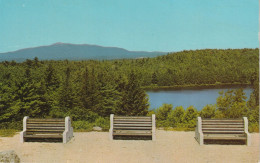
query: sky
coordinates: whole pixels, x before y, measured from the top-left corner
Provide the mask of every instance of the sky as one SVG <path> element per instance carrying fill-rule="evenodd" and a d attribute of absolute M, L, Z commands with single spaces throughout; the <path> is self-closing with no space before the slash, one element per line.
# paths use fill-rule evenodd
<path fill-rule="evenodd" d="M 258 40 L 259 22 L 259 0 L 0 0 L 0 53 L 26 48 L 52 44 L 58 42 L 78 44 L 92 44 L 113 47 L 119 47 L 135 51 L 158 51 L 169 52 L 196 49 L 215 48 L 219 49 L 236 48 L 257 48 L 259 44 Z"/>

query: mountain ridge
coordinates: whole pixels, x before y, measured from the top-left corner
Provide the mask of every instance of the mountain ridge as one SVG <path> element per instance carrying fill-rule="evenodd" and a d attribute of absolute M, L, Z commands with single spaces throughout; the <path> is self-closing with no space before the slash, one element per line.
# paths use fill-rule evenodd
<path fill-rule="evenodd" d="M 41 60 L 62 60 L 66 59 L 71 60 L 85 60 L 89 59 L 100 60 L 125 59 L 141 58 L 154 57 L 166 54 L 169 52 L 165 52 L 151 51 L 153 52 L 145 51 L 131 51 L 123 48 L 115 47 L 107 47 L 98 45 L 84 44 L 77 44 L 57 42 L 50 45 L 45 45 L 34 47 L 25 48 L 14 51 L 0 53 L 0 61 L 12 61 L 10 60 L 19 61 L 23 61 L 27 59 L 32 59 L 36 57 Z"/>

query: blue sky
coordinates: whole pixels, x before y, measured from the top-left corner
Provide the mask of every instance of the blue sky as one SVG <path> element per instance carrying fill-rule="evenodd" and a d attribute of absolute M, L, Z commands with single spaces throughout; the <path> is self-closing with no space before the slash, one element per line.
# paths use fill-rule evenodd
<path fill-rule="evenodd" d="M 258 0 L 0 0 L 0 52 L 12 51 L 23 48 L 52 44 L 56 42 L 60 42 L 80 44 L 93 44 L 105 46 L 121 47 L 130 50 L 159 51 L 177 51 L 193 49 L 218 48 L 218 49 L 235 48 L 254 48 L 258 47 L 259 11 L 259 4 Z"/>

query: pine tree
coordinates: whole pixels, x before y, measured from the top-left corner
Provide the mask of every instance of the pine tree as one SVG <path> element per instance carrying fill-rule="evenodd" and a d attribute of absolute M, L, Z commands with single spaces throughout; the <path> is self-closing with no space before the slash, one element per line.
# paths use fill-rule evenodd
<path fill-rule="evenodd" d="M 116 110 L 116 113 L 120 115 L 130 115 L 134 116 L 139 115 L 146 115 L 148 112 L 149 105 L 148 100 L 148 98 L 144 90 L 142 89 L 141 88 L 139 83 L 134 72 L 132 71 L 129 76 L 128 79 L 128 83 L 125 84 L 121 93 L 122 99 L 120 106 L 118 110 Z"/>

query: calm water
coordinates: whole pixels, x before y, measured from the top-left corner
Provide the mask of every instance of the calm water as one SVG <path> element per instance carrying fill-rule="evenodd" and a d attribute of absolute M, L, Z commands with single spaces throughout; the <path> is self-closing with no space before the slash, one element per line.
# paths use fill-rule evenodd
<path fill-rule="evenodd" d="M 162 104 L 166 103 L 168 104 L 172 104 L 174 109 L 177 106 L 183 106 L 184 108 L 185 109 L 191 105 L 193 105 L 197 110 L 201 110 L 202 108 L 208 104 L 216 104 L 216 100 L 219 95 L 219 91 L 226 91 L 229 89 L 224 88 L 222 89 L 209 89 L 189 90 L 165 90 L 147 91 L 148 96 L 149 94 L 150 109 L 154 109 L 159 107 L 163 105 Z M 253 89 L 249 88 L 244 88 L 244 92 L 246 93 L 247 99 L 248 100 Z M 239 89 L 237 88 L 231 88 L 234 89 Z"/>

